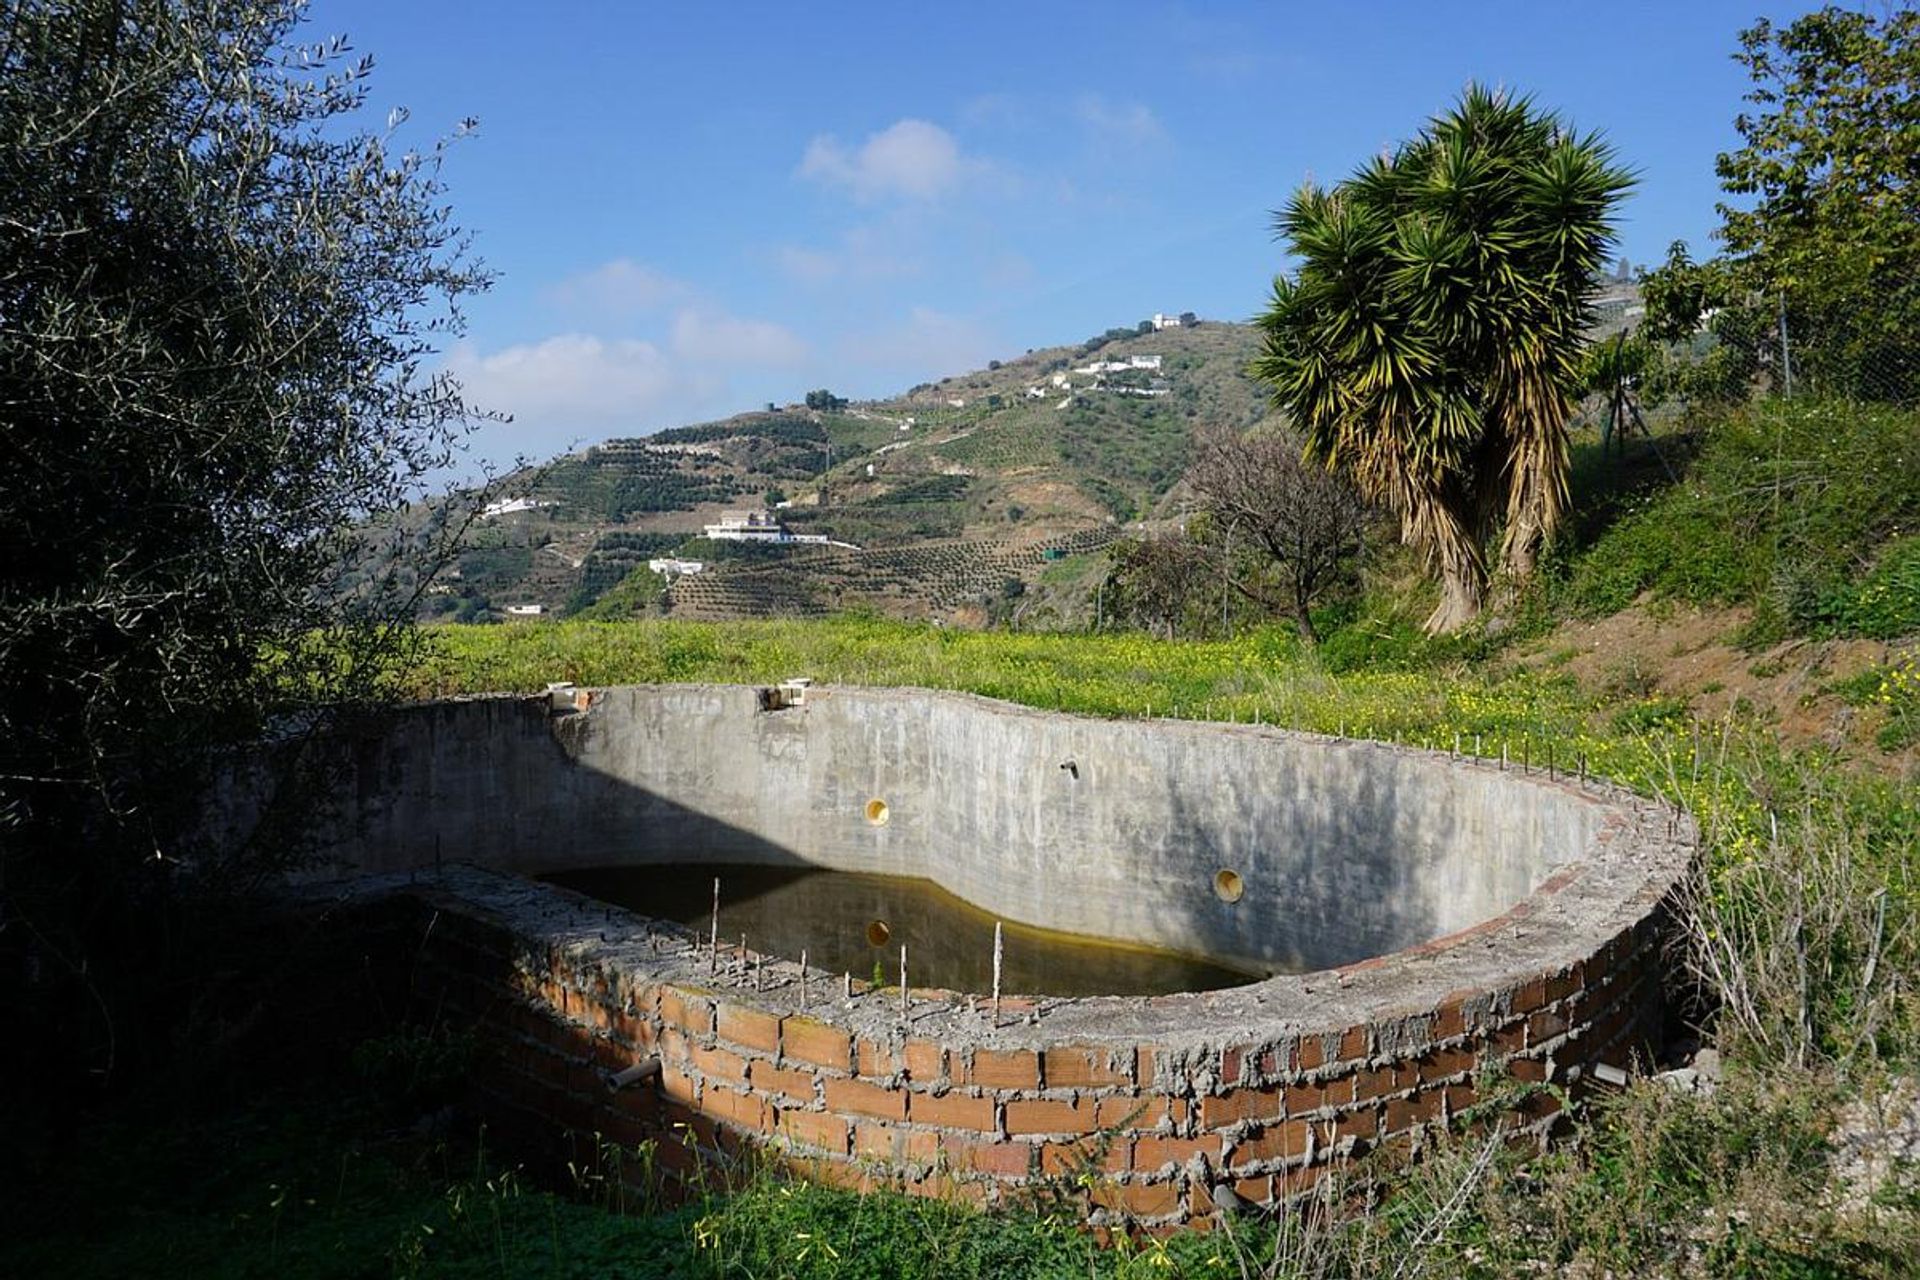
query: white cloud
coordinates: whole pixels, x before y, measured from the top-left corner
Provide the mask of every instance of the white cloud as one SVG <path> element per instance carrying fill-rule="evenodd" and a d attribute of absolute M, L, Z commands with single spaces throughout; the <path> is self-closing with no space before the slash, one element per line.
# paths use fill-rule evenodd
<path fill-rule="evenodd" d="M 909 117 L 869 137 L 856 149 L 850 150 L 833 135 L 820 135 L 810 142 L 799 167 L 799 176 L 845 187 L 864 200 L 894 196 L 931 201 L 959 183 L 967 165 L 953 136 L 935 124 Z"/>
<path fill-rule="evenodd" d="M 484 408 L 509 413 L 518 421 L 542 427 L 558 424 L 587 427 L 658 422 L 661 416 L 698 401 L 714 390 L 714 379 L 698 376 L 672 362 L 654 343 L 633 339 L 610 340 L 583 333 L 566 333 L 484 354 L 465 344 L 451 352 L 448 369 L 461 381 L 469 401 Z"/>
<path fill-rule="evenodd" d="M 625 257 L 611 260 L 589 270 L 566 278 L 546 291 L 546 300 L 560 308 L 614 315 L 627 315 L 654 310 L 687 297 L 693 292 L 688 284 L 644 264 Z"/>
<path fill-rule="evenodd" d="M 1088 93 L 1080 96 L 1075 103 L 1075 117 L 1102 143 L 1123 147 L 1135 147 L 1156 145 L 1166 142 L 1168 136 L 1164 126 L 1149 106 L 1136 102 L 1111 102 L 1100 94 Z"/>
<path fill-rule="evenodd" d="M 807 355 L 807 344 L 783 325 L 767 321 L 736 317 L 711 310 L 691 309 L 677 314 L 672 329 L 672 349 L 677 356 L 689 361 L 722 365 L 789 366 L 800 363 Z"/>

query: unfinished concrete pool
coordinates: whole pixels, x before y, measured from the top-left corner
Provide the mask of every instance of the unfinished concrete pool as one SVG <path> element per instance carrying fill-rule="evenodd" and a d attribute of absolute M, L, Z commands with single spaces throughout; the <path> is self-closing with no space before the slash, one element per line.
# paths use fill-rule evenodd
<path fill-rule="evenodd" d="M 1632 1064 L 1662 1026 L 1662 919 L 1690 863 L 1694 828 L 1671 808 L 1567 773 L 1248 725 L 1094 718 L 1035 711 L 968 695 L 892 689 L 647 686 L 468 699 L 404 709 L 351 744 L 350 775 L 323 841 L 344 880 L 328 891 L 405 932 L 409 981 L 440 1016 L 480 1030 L 497 1045 L 478 1082 L 481 1105 L 523 1139 L 575 1159 L 599 1139 L 651 1143 L 667 1175 L 729 1164 L 750 1147 L 772 1147 L 812 1177 L 990 1202 L 1034 1179 L 1075 1171 L 1091 1219 L 1163 1228 L 1298 1195 L 1330 1163 L 1379 1146 L 1406 1150 L 1472 1102 L 1489 1068 L 1522 1086 L 1510 1123 L 1545 1140 L 1564 1098 Z M 1176 991 L 1041 993 L 1005 982 L 998 1001 L 978 978 L 990 942 L 978 931 L 950 985 L 892 972 L 817 963 L 699 926 L 699 910 L 648 908 L 647 884 L 710 884 L 715 864 L 925 880 L 987 918 L 1198 962 L 1230 977 Z M 594 875 L 640 886 L 622 908 Z M 250 790 L 233 786 L 228 817 L 244 822 Z"/>

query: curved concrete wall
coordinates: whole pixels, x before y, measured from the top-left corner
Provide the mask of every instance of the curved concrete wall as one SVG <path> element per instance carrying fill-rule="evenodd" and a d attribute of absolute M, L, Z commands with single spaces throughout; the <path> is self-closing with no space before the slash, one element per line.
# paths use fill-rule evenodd
<path fill-rule="evenodd" d="M 1661 1028 L 1663 918 L 1696 843 L 1685 816 L 1617 789 L 1405 749 L 1250 727 L 1058 717 L 957 694 L 821 689 L 800 709 L 765 712 L 751 688 L 667 687 L 594 691 L 556 715 L 548 698 L 486 698 L 413 708 L 341 749 L 349 774 L 325 841 L 353 882 L 327 888 L 328 919 L 382 921 L 399 932 L 393 978 L 436 1018 L 464 1020 L 490 1037 L 477 1095 L 499 1129 L 578 1165 L 607 1138 L 654 1143 L 653 1167 L 675 1177 L 770 1147 L 811 1177 L 992 1203 L 1038 1177 L 1061 1178 L 1094 1223 L 1159 1230 L 1301 1195 L 1331 1163 L 1375 1146 L 1406 1152 L 1472 1104 L 1490 1070 L 1517 1082 L 1502 1118 L 1509 1134 L 1549 1137 L 1564 1099 L 1590 1087 L 1597 1066 L 1627 1067 Z M 511 873 L 707 854 L 925 875 L 1007 917 L 1257 962 L 1319 965 L 1228 990 L 1167 996 L 989 1001 L 950 991 L 878 991 L 777 958 L 715 953 L 685 932 Z M 242 830 L 262 790 L 237 771 L 215 824 Z M 1246 896 L 1229 907 L 1209 887 L 1221 866 L 1241 874 Z M 605 1078 L 638 1065 L 643 1083 L 609 1093 Z M 889 807 L 884 826 L 866 820 L 873 799 Z"/>
<path fill-rule="evenodd" d="M 383 870 L 457 860 L 515 872 L 698 859 L 799 860 L 832 868 L 927 877 L 992 913 L 1028 924 L 1209 955 L 1250 969 L 1328 967 L 1417 944 L 1502 913 L 1593 843 L 1607 810 L 1599 796 L 1500 769 L 1459 767 L 1440 755 L 1251 727 L 1177 721 L 1112 721 L 1048 714 L 963 695 L 894 690 L 820 689 L 800 708 L 762 712 L 756 690 L 738 686 L 623 687 L 594 693 L 588 710 L 551 717 L 544 700 L 478 699 L 411 709 L 359 760 L 359 779 L 329 851 L 357 869 Z M 1219 869 L 1241 876 L 1245 896 L 1229 905 L 1212 891 Z M 871 800 L 888 806 L 883 826 L 867 820 Z"/>

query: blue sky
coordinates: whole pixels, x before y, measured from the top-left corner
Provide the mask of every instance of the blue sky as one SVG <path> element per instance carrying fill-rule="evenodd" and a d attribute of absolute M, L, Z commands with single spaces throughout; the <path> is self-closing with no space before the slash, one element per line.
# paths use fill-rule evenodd
<path fill-rule="evenodd" d="M 1079 4 L 622 4 L 561 0 L 313 0 L 307 35 L 343 34 L 376 60 L 370 122 L 399 105 L 413 113 L 403 138 L 421 145 L 472 115 L 480 130 L 455 148 L 446 173 L 456 211 L 500 280 L 470 307 L 467 339 L 447 356 L 478 401 L 516 416 L 477 437 L 479 455 L 504 460 L 794 399 L 813 386 L 868 397 L 1166 311 L 1244 320 L 1259 308 L 1281 259 L 1269 215 L 1306 176 L 1329 182 L 1415 129 L 1472 79 L 1513 87 L 1610 138 L 1641 179 L 1622 220 L 1622 251 L 1636 263 L 1657 260 L 1675 237 L 1704 248 L 1715 219 L 1714 154 L 1731 146 L 1745 78 L 1730 58 L 1738 31 L 1762 12 L 1750 3 L 1557 3 Z"/>

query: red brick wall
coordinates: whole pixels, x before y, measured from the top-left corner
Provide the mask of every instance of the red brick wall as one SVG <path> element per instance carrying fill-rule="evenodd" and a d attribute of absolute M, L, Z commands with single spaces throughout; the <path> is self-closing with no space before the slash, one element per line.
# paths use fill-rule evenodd
<path fill-rule="evenodd" d="M 601 1143 L 653 1144 L 655 1171 L 670 1180 L 725 1178 L 753 1148 L 775 1152 L 809 1176 L 846 1186 L 894 1185 L 909 1192 L 991 1203 L 1038 1179 L 1058 1178 L 1084 1200 L 1091 1221 L 1160 1228 L 1209 1220 L 1221 1186 L 1258 1205 L 1300 1194 L 1333 1162 L 1381 1145 L 1405 1151 L 1476 1101 L 1476 1079 L 1492 1068 L 1523 1084 L 1563 1086 L 1529 1093 L 1507 1111 L 1507 1124 L 1544 1141 L 1557 1122 L 1560 1092 L 1582 1090 L 1600 1061 L 1621 1066 L 1660 1029 L 1662 906 L 1607 939 L 1582 960 L 1488 989 L 1458 991 L 1425 1008 L 1397 1008 L 1376 1020 L 1268 1040 L 1222 1028 L 1218 1046 L 1076 1036 L 1050 1042 L 1044 1018 L 1021 1028 L 1031 1047 L 1006 1048 L 1004 1036 L 954 1036 L 937 1043 L 848 1014 L 862 1003 L 897 1000 L 897 993 L 823 993 L 809 1014 L 756 995 L 747 984 L 665 982 L 591 944 L 552 945 L 439 893 L 417 954 L 416 992 L 438 1016 L 483 1029 L 490 1050 L 475 1081 L 482 1111 L 522 1144 L 580 1163 Z M 661 1068 L 655 1080 L 611 1093 L 605 1075 L 657 1055 Z M 1383 962 L 1370 961 L 1333 975 L 1335 983 Z M 918 992 L 916 999 L 966 1001 L 947 992 Z"/>

